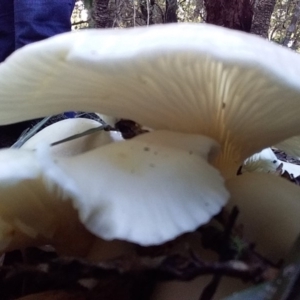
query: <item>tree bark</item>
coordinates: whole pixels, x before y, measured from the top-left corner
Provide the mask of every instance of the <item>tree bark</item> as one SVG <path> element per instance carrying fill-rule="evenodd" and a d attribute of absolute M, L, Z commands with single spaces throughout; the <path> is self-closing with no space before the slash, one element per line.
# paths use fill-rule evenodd
<path fill-rule="evenodd" d="M 206 11 L 204 14 L 203 10 L 205 10 L 204 7 L 204 0 L 196 0 L 195 6 L 196 5 L 194 12 L 194 16 L 196 19 L 199 15 L 200 16 L 202 20 L 206 19 Z"/>
<path fill-rule="evenodd" d="M 146 25 L 152 25 L 156 23 L 153 20 L 153 8 L 155 4 L 155 0 L 141 0 L 140 2 L 140 6 L 143 17 Z"/>
<path fill-rule="evenodd" d="M 300 32 L 299 32 L 294 39 L 292 46 L 289 48 L 296 51 L 299 47 L 300 49 Z"/>
<path fill-rule="evenodd" d="M 212 24 L 242 31 L 249 32 L 251 27 L 252 20 L 253 14 L 253 0 L 204 0 L 206 11 L 206 22 Z"/>
<path fill-rule="evenodd" d="M 113 24 L 113 21 L 110 13 L 109 6 L 109 1 L 111 0 L 93 0 L 93 10 L 92 17 L 96 28 L 111 28 Z"/>
<path fill-rule="evenodd" d="M 289 43 L 293 34 L 296 32 L 297 26 L 298 21 L 300 17 L 300 0 L 295 4 L 294 12 L 293 10 L 293 15 L 291 21 L 291 22 L 287 29 L 285 38 L 283 44 L 284 46 L 288 46 Z"/>
<path fill-rule="evenodd" d="M 270 24 L 271 16 L 273 12 L 276 2 L 276 0 L 256 0 L 254 11 L 254 15 L 251 28 L 251 33 L 253 33 L 261 36 L 265 38 L 268 38 L 268 33 Z"/>
<path fill-rule="evenodd" d="M 166 6 L 165 19 L 165 23 L 176 23 L 178 21 L 177 18 L 177 11 L 178 7 L 177 0 L 166 0 Z"/>

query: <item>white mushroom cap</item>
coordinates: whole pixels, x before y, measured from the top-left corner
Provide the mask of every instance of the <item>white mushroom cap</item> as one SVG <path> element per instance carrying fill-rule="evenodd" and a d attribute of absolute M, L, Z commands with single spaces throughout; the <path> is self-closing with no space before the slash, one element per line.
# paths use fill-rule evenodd
<path fill-rule="evenodd" d="M 32 150 L 37 148 L 41 143 L 50 144 L 67 138 L 74 135 L 82 133 L 90 129 L 96 128 L 101 126 L 100 122 L 84 118 L 77 118 L 73 119 L 66 119 L 55 123 L 43 129 L 27 141 L 21 148 Z M 53 146 L 51 149 L 51 153 L 56 156 L 72 156 L 91 150 L 109 143 L 122 140 L 121 134 L 117 132 L 107 131 L 102 130 L 91 134 L 83 136 L 79 138 Z"/>
<path fill-rule="evenodd" d="M 282 171 L 283 174 L 284 170 L 295 177 L 300 176 L 300 165 L 295 164 L 286 162 L 279 160 L 272 150 L 271 148 L 266 148 L 260 152 L 253 155 L 245 161 L 243 167 L 242 172 L 263 172 L 267 173 L 269 172 L 274 173 L 278 170 Z"/>
<path fill-rule="evenodd" d="M 62 35 L 22 48 L 0 65 L 0 122 L 4 124 L 70 110 L 95 111 L 117 117 L 129 118 L 155 129 L 169 129 L 180 132 L 202 134 L 213 138 L 221 145 L 222 151 L 216 163 L 226 177 L 233 176 L 242 161 L 263 148 L 300 134 L 300 57 L 288 50 L 253 36 L 209 25 L 176 24 L 167 26 L 154 26 L 147 28 L 119 30 L 92 30 Z M 62 158 L 58 160 L 58 167 L 50 159 L 49 168 L 42 167 L 48 178 L 63 180 L 63 191 L 74 200 L 76 207 L 81 208 L 80 218 L 90 230 L 109 239 L 118 237 L 146 244 L 158 243 L 203 224 L 225 204 L 227 194 L 217 172 L 204 161 L 203 152 L 191 156 L 187 155 L 187 150 L 174 144 L 155 144 L 155 138 L 148 140 L 163 153 L 168 152 L 169 159 L 158 158 L 160 170 L 168 180 L 163 181 L 174 184 L 174 189 L 170 190 L 152 173 L 148 153 L 131 152 L 129 147 L 140 150 L 140 145 L 147 142 L 149 134 L 125 143 L 111 144 L 72 158 Z M 150 170 L 145 177 L 151 183 L 155 198 L 150 197 L 150 187 L 137 176 L 125 176 L 130 170 L 128 161 L 142 163 L 135 169 L 143 174 L 144 170 Z M 130 215 L 129 204 L 114 184 L 114 178 L 122 178 L 120 188 L 127 191 L 130 199 L 147 199 L 147 206 L 135 201 Z M 145 193 L 131 188 L 137 180 Z M 112 187 L 109 192 L 99 195 L 107 186 Z M 143 221 L 142 225 L 132 228 L 136 221 Z M 206 198 L 209 202 L 209 208 L 205 207 Z M 126 157 L 120 157 L 116 154 L 124 153 Z M 83 202 L 86 196 L 90 205 Z M 151 222 L 153 232 L 148 231 Z M 162 196 L 167 200 L 159 202 Z M 148 216 L 156 215 L 150 221 Z"/>
<path fill-rule="evenodd" d="M 284 258 L 290 249 L 300 233 L 300 223 L 299 219 L 300 213 L 300 198 L 299 187 L 292 183 L 275 175 L 259 173 L 247 173 L 227 181 L 226 184 L 231 196 L 228 206 L 229 210 L 233 205 L 237 205 L 240 210 L 237 222 L 243 224 L 243 229 L 244 237 L 251 242 L 255 242 L 257 246 L 257 250 L 267 258 L 277 260 Z"/>
<path fill-rule="evenodd" d="M 22 151 L 9 149 L 0 151 L 0 185 L 1 197 L 0 206 L 1 210 L 0 217 L 0 252 L 49 243 L 55 246 L 60 253 L 74 255 L 82 255 L 91 260 L 105 259 L 114 257 L 132 250 L 132 246 L 128 243 L 117 241 L 107 242 L 90 234 L 79 220 L 78 213 L 72 206 L 71 202 L 60 189 L 60 184 L 65 190 L 63 178 L 57 176 L 57 184 L 46 178 L 37 155 L 30 150 L 39 151 L 40 144 L 49 144 L 100 126 L 99 122 L 82 118 L 63 120 L 46 127 L 31 138 L 21 147 Z M 52 155 L 58 157 L 73 156 L 121 139 L 120 133 L 115 132 L 97 131 L 97 132 L 58 145 L 49 149 Z"/>
<path fill-rule="evenodd" d="M 169 129 L 174 131 L 203 134 L 212 137 L 221 144 L 223 151 L 218 163 L 226 177 L 232 175 L 243 160 L 259 150 L 293 136 L 300 134 L 300 73 L 300 56 L 288 50 L 255 36 L 210 25 L 188 24 L 177 24 L 118 30 L 91 30 L 64 34 L 23 48 L 17 51 L 0 66 L 0 122 L 4 124 L 70 110 L 95 111 L 117 117 L 130 118 L 142 124 L 155 129 Z"/>
<path fill-rule="evenodd" d="M 156 131 L 138 136 L 128 141 L 110 144 L 74 157 L 57 159 L 57 165 L 74 184 L 70 185 L 73 196 L 73 203 L 78 210 L 81 221 L 92 233 L 108 240 L 116 239 L 123 239 L 143 245 L 159 244 L 172 239 L 185 232 L 194 230 L 199 226 L 208 222 L 213 216 L 219 212 L 226 202 L 228 194 L 223 184 L 223 180 L 218 171 L 207 163 L 211 150 L 215 151 L 217 144 L 212 140 L 203 136 L 182 134 L 164 131 Z M 56 176 L 55 171 L 52 176 Z"/>
<path fill-rule="evenodd" d="M 6 149 L 0 151 L 0 189 L 1 193 L 0 210 L 0 252 L 31 246 L 49 243 L 54 244 L 58 250 L 75 255 L 83 255 L 89 251 L 89 247 L 94 238 L 84 227 L 78 220 L 78 214 L 73 207 L 66 194 L 59 186 L 68 184 L 61 177 L 56 180 L 61 182 L 58 184 L 47 178 L 41 166 L 45 157 L 39 158 L 36 152 L 26 150 L 14 149 Z M 75 240 L 73 233 L 77 233 Z"/>
<path fill-rule="evenodd" d="M 242 167 L 242 173 L 247 172 L 266 172 L 264 173 L 272 172 L 272 173 L 276 172 L 277 167 L 281 164 L 277 163 L 278 160 L 271 148 L 266 148 L 259 152 L 254 154 L 250 157 L 245 160 Z"/>
<path fill-rule="evenodd" d="M 52 157 L 47 149 L 41 146 L 34 151 L 23 149 L 9 149 L 0 151 L 0 190 L 2 195 L 0 205 L 0 235 L 3 246 L 2 250 L 45 242 L 49 241 L 57 247 L 64 247 L 64 243 L 69 243 L 66 248 L 73 248 L 79 252 L 86 251 L 92 241 L 91 234 L 83 228 L 83 224 L 92 233 L 107 240 L 122 239 L 145 245 L 158 244 L 174 238 L 184 232 L 191 231 L 210 220 L 225 204 L 229 196 L 224 186 L 224 181 L 217 170 L 206 161 L 216 153 L 218 146 L 212 139 L 197 135 L 191 135 L 161 131 L 154 131 L 123 142 L 112 143 L 81 154 L 69 157 Z M 13 235 L 16 230 L 23 232 L 25 238 Z M 79 218 L 72 207 L 71 203 L 78 209 Z M 72 233 L 76 233 L 76 240 L 70 241 Z M 75 247 L 79 242 L 79 250 Z M 91 257 L 96 256 L 90 252 Z"/>

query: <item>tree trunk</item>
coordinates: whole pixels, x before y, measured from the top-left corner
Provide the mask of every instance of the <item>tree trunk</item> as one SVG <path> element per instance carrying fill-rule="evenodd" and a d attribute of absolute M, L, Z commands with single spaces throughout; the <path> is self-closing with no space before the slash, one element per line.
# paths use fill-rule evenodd
<path fill-rule="evenodd" d="M 109 0 L 93 0 L 93 11 L 92 16 L 95 26 L 95 28 L 111 28 L 113 24 L 113 20 L 110 13 L 109 6 Z"/>
<path fill-rule="evenodd" d="M 293 34 L 296 32 L 297 26 L 298 21 L 300 17 L 300 0 L 295 4 L 294 12 L 293 10 L 293 15 L 291 21 L 287 29 L 285 38 L 283 44 L 284 46 L 288 46 L 289 43 Z"/>
<path fill-rule="evenodd" d="M 251 33 L 253 33 L 261 36 L 265 38 L 268 38 L 268 33 L 270 24 L 271 16 L 273 12 L 275 4 L 276 4 L 276 0 L 256 0 L 254 11 L 254 15 L 251 28 Z"/>
<path fill-rule="evenodd" d="M 212 24 L 218 25 L 224 27 L 248 32 L 250 31 L 253 14 L 253 0 L 204 0 L 206 11 L 206 22 Z"/>
<path fill-rule="evenodd" d="M 140 6 L 143 17 L 145 21 L 146 25 L 152 25 L 156 23 L 153 20 L 153 8 L 155 4 L 155 1 L 153 0 L 141 0 L 140 2 Z"/>
<path fill-rule="evenodd" d="M 177 0 L 166 0 L 166 6 L 165 19 L 165 23 L 176 23 L 178 21 L 177 18 L 177 11 L 178 7 Z"/>
<path fill-rule="evenodd" d="M 290 49 L 297 51 L 296 50 L 300 48 L 300 32 L 299 32 L 294 39 L 292 46 L 291 45 Z"/>
<path fill-rule="evenodd" d="M 200 16 L 201 19 L 204 20 L 206 19 L 206 11 L 205 13 L 202 11 L 206 10 L 203 8 L 205 7 L 204 4 L 204 0 L 196 0 L 195 7 L 196 5 L 194 12 L 194 18 L 196 18 Z"/>

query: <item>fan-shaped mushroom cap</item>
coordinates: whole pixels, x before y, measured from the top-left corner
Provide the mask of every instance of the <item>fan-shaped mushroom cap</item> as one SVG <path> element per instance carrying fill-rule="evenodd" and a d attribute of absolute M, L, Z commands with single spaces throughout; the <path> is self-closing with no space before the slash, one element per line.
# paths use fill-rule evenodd
<path fill-rule="evenodd" d="M 0 150 L 0 190 L 1 194 L 0 209 L 0 250 L 1 252 L 25 247 L 50 243 L 55 245 L 58 249 L 65 253 L 71 253 L 74 255 L 84 254 L 89 251 L 89 247 L 94 238 L 84 227 L 79 221 L 78 214 L 67 197 L 66 192 L 61 189 L 60 184 L 67 191 L 67 182 L 62 178 L 57 178 L 58 184 L 47 179 L 40 160 L 44 160 L 45 157 L 39 158 L 35 152 L 17 149 Z M 74 239 L 74 233 L 76 233 L 76 239 Z"/>
<path fill-rule="evenodd" d="M 253 155 L 245 161 L 243 167 L 242 171 L 251 172 L 262 172 L 269 173 L 267 172 L 275 173 L 277 170 L 285 171 L 292 175 L 296 177 L 300 175 L 300 165 L 295 164 L 286 162 L 279 160 L 272 150 L 271 148 L 266 148 L 260 152 Z"/>
<path fill-rule="evenodd" d="M 300 134 L 300 56 L 288 50 L 255 36 L 210 25 L 188 24 L 177 24 L 118 30 L 90 30 L 65 34 L 22 48 L 0 65 L 0 123 L 5 124 L 70 110 L 94 111 L 117 117 L 128 118 L 155 129 L 167 129 L 182 132 L 203 134 L 212 137 L 220 143 L 223 151 L 217 163 L 227 177 L 235 173 L 240 163 L 255 152 L 288 138 Z"/>
<path fill-rule="evenodd" d="M 254 154 L 250 157 L 245 160 L 242 168 L 242 172 L 263 172 L 267 173 L 270 172 L 274 173 L 279 165 L 279 163 L 276 156 L 273 152 L 271 148 L 266 148 L 259 152 Z"/>
<path fill-rule="evenodd" d="M 86 230 L 79 220 L 77 211 L 73 208 L 70 200 L 65 194 L 64 178 L 57 176 L 57 184 L 45 176 L 38 155 L 29 150 L 39 151 L 40 144 L 49 144 L 100 126 L 99 122 L 82 118 L 63 120 L 46 127 L 31 138 L 21 147 L 22 151 L 9 149 L 0 151 L 0 188 L 2 197 L 0 203 L 0 252 L 36 245 L 41 245 L 47 243 L 53 244 L 60 253 L 74 255 L 82 255 L 91 260 L 105 259 L 114 257 L 132 250 L 132 246 L 128 243 L 117 241 L 108 242 L 95 237 Z M 87 135 L 71 141 L 65 142 L 49 149 L 52 155 L 58 157 L 73 156 L 121 139 L 121 134 L 116 132 L 98 131 L 92 134 Z M 42 156 L 42 160 L 50 159 Z"/>
<path fill-rule="evenodd" d="M 68 243 L 65 250 L 74 247 L 77 252 L 87 251 L 93 241 L 92 236 L 83 226 L 95 235 L 109 240 L 122 239 L 145 245 L 158 244 L 171 239 L 185 232 L 190 231 L 207 222 L 223 207 L 229 197 L 224 185 L 224 181 L 217 170 L 206 162 L 216 153 L 218 146 L 212 139 L 203 136 L 182 134 L 163 131 L 154 131 L 123 142 L 112 143 L 81 154 L 69 157 L 52 156 L 42 145 L 32 152 L 26 149 L 9 149 L 0 151 L 0 190 L 1 194 L 0 209 L 0 241 L 3 245 L 1 250 L 11 249 L 49 241 L 57 247 L 63 247 L 64 243 Z M 73 233 L 76 233 L 76 239 L 70 240 Z M 79 219 L 76 212 L 71 204 L 78 210 Z"/>
<path fill-rule="evenodd" d="M 185 232 L 194 230 L 199 226 L 209 221 L 211 217 L 218 213 L 226 202 L 228 194 L 223 184 L 223 179 L 215 169 L 207 163 L 207 159 L 216 151 L 217 144 L 209 138 L 201 136 L 176 133 L 165 131 L 153 131 L 136 137 L 126 142 L 113 143 L 75 157 L 57 160 L 57 165 L 73 182 L 74 205 L 78 209 L 81 221 L 93 233 L 108 240 L 115 239 L 123 239 L 143 245 L 159 244 L 172 239 Z"/>

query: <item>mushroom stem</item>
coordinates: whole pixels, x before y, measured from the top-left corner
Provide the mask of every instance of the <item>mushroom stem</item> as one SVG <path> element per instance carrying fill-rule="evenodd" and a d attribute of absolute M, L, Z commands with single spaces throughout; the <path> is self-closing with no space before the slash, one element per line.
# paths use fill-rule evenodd
<path fill-rule="evenodd" d="M 241 225 L 243 237 L 256 244 L 256 250 L 264 256 L 274 260 L 275 262 L 285 257 L 291 247 L 300 233 L 300 223 L 299 219 L 300 211 L 300 188 L 288 181 L 275 175 L 259 173 L 246 173 L 227 181 L 226 185 L 231 195 L 227 208 L 230 209 L 234 206 L 238 207 L 240 212 L 236 223 Z"/>

